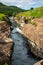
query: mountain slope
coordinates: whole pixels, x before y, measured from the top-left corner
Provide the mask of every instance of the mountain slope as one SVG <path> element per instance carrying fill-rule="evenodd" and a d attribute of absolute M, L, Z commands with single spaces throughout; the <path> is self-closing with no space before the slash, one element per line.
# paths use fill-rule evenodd
<path fill-rule="evenodd" d="M 23 12 L 20 13 L 16 16 L 18 17 L 19 16 L 23 16 L 31 18 L 43 17 L 43 6 L 41 7 L 30 10 Z"/>
<path fill-rule="evenodd" d="M 15 6 L 7 6 L 1 3 L 0 4 L 0 13 L 2 13 L 8 15 L 12 15 L 14 12 L 14 15 L 20 12 L 24 11 L 24 10 L 19 8 Z"/>

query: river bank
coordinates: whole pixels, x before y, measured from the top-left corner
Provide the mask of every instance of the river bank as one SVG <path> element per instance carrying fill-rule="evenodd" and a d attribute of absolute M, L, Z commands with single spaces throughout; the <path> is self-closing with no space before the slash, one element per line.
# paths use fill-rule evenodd
<path fill-rule="evenodd" d="M 10 30 L 10 25 L 5 21 L 0 21 L 0 65 L 6 64 L 10 65 L 10 62 L 12 54 L 14 43 L 12 39 L 10 38 L 11 28 Z"/>
<path fill-rule="evenodd" d="M 38 57 L 43 58 L 43 21 L 42 23 L 43 19 L 43 18 L 38 19 L 40 18 L 35 18 L 37 19 L 33 19 L 32 22 L 35 21 L 37 24 L 37 26 L 35 26 L 31 24 L 27 23 L 29 24 L 25 24 L 22 28 L 21 26 L 21 29 L 26 37 L 30 40 L 27 40 L 31 43 L 27 45 L 31 46 L 30 47 L 32 52 Z M 25 32 L 25 30 L 26 30 L 26 31 Z"/>
<path fill-rule="evenodd" d="M 20 23 L 20 29 L 22 30 L 23 34 L 23 35 L 27 37 L 29 42 L 31 43 L 27 45 L 29 45 L 30 46 L 31 50 L 32 54 L 33 53 L 38 57 L 43 58 L 43 23 L 42 20 L 43 22 L 43 17 L 41 18 L 32 19 L 30 24 L 29 22 L 31 21 L 27 21 L 27 18 L 25 21 L 24 18 L 25 17 L 21 17 L 21 18 L 18 22 L 18 20 L 15 16 L 14 21 L 17 22 L 19 25 Z M 26 21 L 28 22 L 26 23 L 24 22 Z M 37 25 L 36 26 L 36 24 L 37 24 Z"/>

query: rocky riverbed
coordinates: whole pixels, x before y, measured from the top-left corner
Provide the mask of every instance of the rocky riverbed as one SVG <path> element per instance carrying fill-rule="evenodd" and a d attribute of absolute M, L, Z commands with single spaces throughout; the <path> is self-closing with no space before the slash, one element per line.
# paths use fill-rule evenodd
<path fill-rule="evenodd" d="M 10 27 L 10 25 L 5 21 L 0 21 L 0 65 L 7 64 L 11 65 L 10 64 L 10 61 L 13 49 L 13 44 L 14 46 L 13 40 L 9 37 L 11 32 Z"/>

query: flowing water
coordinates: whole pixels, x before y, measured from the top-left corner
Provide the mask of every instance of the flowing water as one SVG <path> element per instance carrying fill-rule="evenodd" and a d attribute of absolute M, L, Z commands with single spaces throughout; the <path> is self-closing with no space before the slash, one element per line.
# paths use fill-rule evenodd
<path fill-rule="evenodd" d="M 20 33 L 17 33 L 21 31 L 18 28 L 14 28 L 11 34 L 11 36 L 15 44 L 14 47 L 13 55 L 12 55 L 12 62 L 11 63 L 12 65 L 34 65 L 34 63 L 38 61 L 38 59 L 36 57 L 34 57 L 34 55 L 30 51 L 28 46 L 28 49 L 27 49 L 27 45 L 26 45 L 28 43 L 27 41 L 26 38 L 24 38 L 24 36 L 21 34 Z M 11 19 L 11 22 L 12 22 L 12 19 Z M 17 30 L 19 30 L 18 32 Z M 13 25 L 14 26 L 14 24 Z M 16 31 L 15 30 L 16 30 Z M 16 31 L 17 31 L 17 32 Z"/>
<path fill-rule="evenodd" d="M 11 36 L 15 44 L 14 47 L 14 49 L 12 57 L 12 65 L 34 65 L 35 62 L 39 60 L 35 59 L 37 58 L 33 56 L 30 52 L 30 50 L 28 50 L 26 45 L 27 43 L 26 39 L 24 38 L 23 37 L 21 34 L 16 32 L 17 33 L 12 33 Z"/>

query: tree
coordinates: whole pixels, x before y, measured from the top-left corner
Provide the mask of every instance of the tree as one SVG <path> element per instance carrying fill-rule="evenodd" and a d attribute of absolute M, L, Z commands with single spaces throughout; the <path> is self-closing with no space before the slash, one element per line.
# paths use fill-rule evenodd
<path fill-rule="evenodd" d="M 29 9 L 31 10 L 35 9 L 33 8 Z"/>

